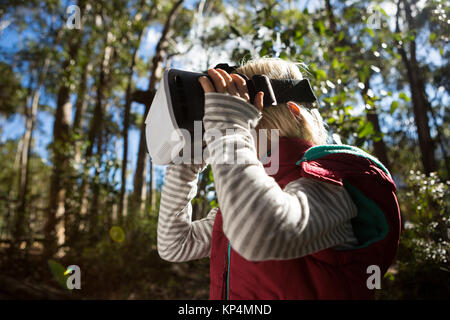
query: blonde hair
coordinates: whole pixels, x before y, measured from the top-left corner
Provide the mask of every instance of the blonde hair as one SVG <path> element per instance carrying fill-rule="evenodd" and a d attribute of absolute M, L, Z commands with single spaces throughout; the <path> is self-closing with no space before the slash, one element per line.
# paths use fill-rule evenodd
<path fill-rule="evenodd" d="M 262 111 L 262 117 L 256 129 L 278 129 L 280 137 L 300 138 L 317 145 L 326 144 L 327 138 L 327 133 L 321 116 L 317 109 L 313 108 L 313 104 L 300 101 L 294 101 L 302 109 L 301 116 L 293 113 L 289 107 L 284 103 L 274 106 L 264 107 Z M 234 70 L 251 78 L 254 75 L 265 75 L 273 79 L 288 79 L 301 80 L 303 77 L 300 68 L 306 69 L 305 64 L 286 61 L 279 58 L 268 58 L 264 57 L 251 60 Z"/>

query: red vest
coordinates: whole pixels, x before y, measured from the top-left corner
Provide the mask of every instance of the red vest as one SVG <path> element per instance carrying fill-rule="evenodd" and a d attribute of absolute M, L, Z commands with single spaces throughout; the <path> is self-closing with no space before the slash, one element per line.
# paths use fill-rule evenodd
<path fill-rule="evenodd" d="M 399 240 L 400 228 L 400 212 L 395 193 L 396 186 L 387 170 L 374 158 L 356 147 L 332 145 L 315 147 L 300 139 L 282 138 L 279 144 L 279 170 L 273 177 L 282 189 L 290 182 L 303 177 L 313 178 L 339 185 L 344 185 L 358 208 L 358 215 L 352 222 L 354 232 L 359 241 L 359 247 L 349 250 L 338 250 L 330 248 L 299 258 L 288 260 L 271 260 L 259 262 L 252 262 L 245 259 L 232 249 L 222 229 L 222 218 L 220 209 L 217 213 L 212 234 L 212 244 L 210 262 L 210 299 L 259 299 L 263 300 L 282 299 L 373 299 L 375 289 L 367 289 L 367 279 L 374 273 L 367 268 L 372 265 L 380 267 L 382 277 L 394 259 Z"/>

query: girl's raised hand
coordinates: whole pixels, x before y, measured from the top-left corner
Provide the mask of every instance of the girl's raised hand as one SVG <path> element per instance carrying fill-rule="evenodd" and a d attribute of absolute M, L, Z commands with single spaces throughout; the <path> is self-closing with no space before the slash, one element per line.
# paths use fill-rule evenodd
<path fill-rule="evenodd" d="M 203 76 L 198 79 L 205 93 L 212 92 L 216 92 L 228 94 L 233 95 L 240 97 L 244 99 L 248 102 L 250 102 L 250 98 L 247 90 L 246 82 L 242 77 L 237 74 L 229 74 L 225 71 L 221 69 L 217 68 L 218 69 L 209 69 L 208 74 L 214 82 L 212 84 L 208 77 Z M 264 93 L 261 91 L 256 94 L 254 101 L 254 104 L 257 109 L 261 111 L 263 107 L 263 101 Z"/>

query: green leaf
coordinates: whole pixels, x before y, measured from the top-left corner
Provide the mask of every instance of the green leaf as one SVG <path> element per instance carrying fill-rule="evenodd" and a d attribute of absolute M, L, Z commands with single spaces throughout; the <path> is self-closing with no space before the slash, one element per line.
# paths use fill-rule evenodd
<path fill-rule="evenodd" d="M 350 8 L 346 8 L 345 13 L 345 20 L 351 20 L 351 18 L 357 14 L 358 14 L 358 10 L 354 7 L 348 7 Z"/>
<path fill-rule="evenodd" d="M 402 34 L 400 33 L 394 33 L 393 35 L 395 40 L 398 41 L 402 41 L 403 39 Z"/>
<path fill-rule="evenodd" d="M 322 20 L 318 20 L 314 22 L 314 27 L 317 32 L 321 35 L 324 35 L 325 33 L 326 28 Z"/>
<path fill-rule="evenodd" d="M 372 37 L 376 36 L 375 35 L 373 29 L 367 27 L 363 29 L 365 30 L 363 31 L 365 31 Z"/>
<path fill-rule="evenodd" d="M 399 94 L 399 98 L 403 99 L 404 101 L 409 102 L 411 100 L 404 92 L 400 92 Z"/>
<path fill-rule="evenodd" d="M 326 72 L 324 70 L 318 69 L 316 71 L 317 80 L 318 79 L 320 80 L 321 79 L 325 80 L 327 77 Z"/>
<path fill-rule="evenodd" d="M 358 137 L 361 138 L 374 134 L 374 130 L 373 126 L 371 122 L 364 122 L 362 126 L 359 130 Z"/>
<path fill-rule="evenodd" d="M 385 17 L 389 18 L 389 16 L 385 10 L 378 5 L 377 6 L 376 4 L 375 9 L 382 13 Z"/>
<path fill-rule="evenodd" d="M 339 62 L 337 58 L 334 58 L 332 62 L 332 65 L 333 69 L 338 69 L 339 67 Z"/>
<path fill-rule="evenodd" d="M 365 82 L 370 73 L 370 70 L 366 67 L 364 66 L 363 68 L 357 71 L 360 80 L 363 84 Z"/>
<path fill-rule="evenodd" d="M 387 272 L 384 276 L 384 278 L 390 281 L 394 281 L 395 279 L 395 278 L 394 274 L 393 274 L 389 272 Z"/>
<path fill-rule="evenodd" d="M 342 47 L 340 46 L 335 48 L 335 52 L 345 52 L 349 50 L 350 50 L 350 46 L 346 46 Z"/>
<path fill-rule="evenodd" d="M 52 274 L 53 274 L 58 283 L 65 289 L 70 291 L 67 287 L 66 280 L 67 282 L 68 276 L 69 275 L 63 275 L 66 270 L 64 266 L 59 263 L 55 261 L 50 259 L 49 261 L 48 259 L 48 265 Z"/>
<path fill-rule="evenodd" d="M 332 102 L 337 105 L 340 101 L 341 100 L 341 96 L 337 95 L 331 97 L 331 102 Z"/>
<path fill-rule="evenodd" d="M 394 101 L 391 103 L 390 110 L 390 114 L 394 114 L 392 113 L 398 108 L 399 104 L 399 102 L 398 101 Z"/>
<path fill-rule="evenodd" d="M 353 108 L 351 105 L 344 108 L 344 110 L 345 114 L 347 115 L 351 115 L 351 110 L 352 112 Z"/>
<path fill-rule="evenodd" d="M 374 103 L 372 99 L 368 98 L 366 100 L 366 104 L 371 105 L 369 106 L 374 107 L 375 104 Z"/>
<path fill-rule="evenodd" d="M 273 29 L 275 25 L 275 21 L 272 19 L 267 19 L 264 24 L 264 26 L 268 27 L 269 29 Z"/>
<path fill-rule="evenodd" d="M 434 42 L 437 36 L 435 33 L 431 32 L 429 37 L 429 41 L 432 43 Z"/>

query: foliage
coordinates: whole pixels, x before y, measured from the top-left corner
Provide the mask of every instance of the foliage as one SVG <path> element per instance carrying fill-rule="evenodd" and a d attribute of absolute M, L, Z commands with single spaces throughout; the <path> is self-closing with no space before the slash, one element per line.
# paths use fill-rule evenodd
<path fill-rule="evenodd" d="M 408 180 L 409 191 L 401 193 L 400 201 L 403 205 L 402 212 L 408 213 L 397 256 L 395 267 L 385 275 L 383 289 L 379 295 L 380 299 L 443 299 L 448 298 L 448 285 L 450 281 L 450 270 L 449 266 L 450 260 L 450 181 L 442 182 L 434 172 L 428 177 L 419 171 L 411 171 Z"/>
<path fill-rule="evenodd" d="M 14 72 L 10 66 L 0 61 L 0 74 L 2 75 L 0 78 L 0 115 L 9 116 L 20 110 L 20 108 L 24 103 L 24 97 L 25 93 L 20 83 L 20 80 Z"/>
<path fill-rule="evenodd" d="M 354 145 L 390 162 L 390 170 L 398 186 L 398 194 L 405 225 L 396 261 L 383 281 L 383 290 L 377 293 L 379 299 L 442 298 L 448 294 L 449 274 L 449 158 L 446 153 L 449 147 L 448 80 L 450 54 L 448 45 L 450 5 L 441 0 L 355 1 L 291 2 L 268 0 L 241 0 L 225 1 L 211 0 L 185 1 L 158 52 L 156 47 L 174 1 L 123 0 L 105 1 L 74 1 L 80 6 L 84 5 L 81 30 L 66 28 L 66 0 L 22 1 L 6 0 L 0 9 L 0 31 L 0 249 L 1 254 L 0 273 L 60 288 L 50 268 L 59 275 L 62 267 L 75 262 L 83 271 L 83 291 L 80 298 L 208 298 L 208 259 L 173 265 L 159 259 L 156 248 L 157 219 L 164 168 L 153 165 L 151 173 L 144 172 L 148 198 L 136 205 L 136 191 L 132 177 L 136 166 L 140 134 L 151 90 L 147 91 L 149 79 L 156 78 L 155 89 L 163 68 L 170 66 L 188 69 L 209 67 L 221 62 L 240 64 L 254 57 L 267 56 L 298 62 L 303 76 L 311 81 L 331 137 L 338 135 L 343 143 Z M 427 176 L 422 173 L 424 155 L 418 144 L 418 123 L 414 98 L 418 93 L 430 102 L 425 111 L 437 161 L 437 171 Z M 218 205 L 211 169 L 209 165 L 200 176 L 197 195 L 192 201 L 195 219 L 200 219 Z M 57 255 L 49 258 L 43 255 L 44 236 L 48 228 L 51 195 L 60 200 L 57 207 L 64 214 L 53 221 L 57 227 L 50 229 L 64 238 Z M 400 50 L 403 46 L 409 59 L 416 55 L 415 73 L 423 78 L 423 87 L 412 85 Z M 132 100 L 129 130 L 129 147 L 124 150 L 125 106 L 127 98 Z M 32 96 L 41 93 L 35 121 L 28 128 Z M 124 151 L 128 156 L 128 164 L 125 177 L 123 218 L 120 208 Z M 22 217 L 24 234 L 20 239 L 12 239 L 15 217 Z M 66 123 L 61 137 L 55 136 L 55 123 Z M 11 242 L 17 242 L 19 250 L 12 256 L 6 250 Z M 28 133 L 30 138 L 29 153 L 24 148 L 24 138 Z M 411 9 L 412 21 L 408 22 L 404 10 Z M 154 70 L 155 57 L 163 60 Z M 398 16 L 395 11 L 399 3 L 403 4 Z M 53 190 L 58 181 L 63 187 Z"/>

